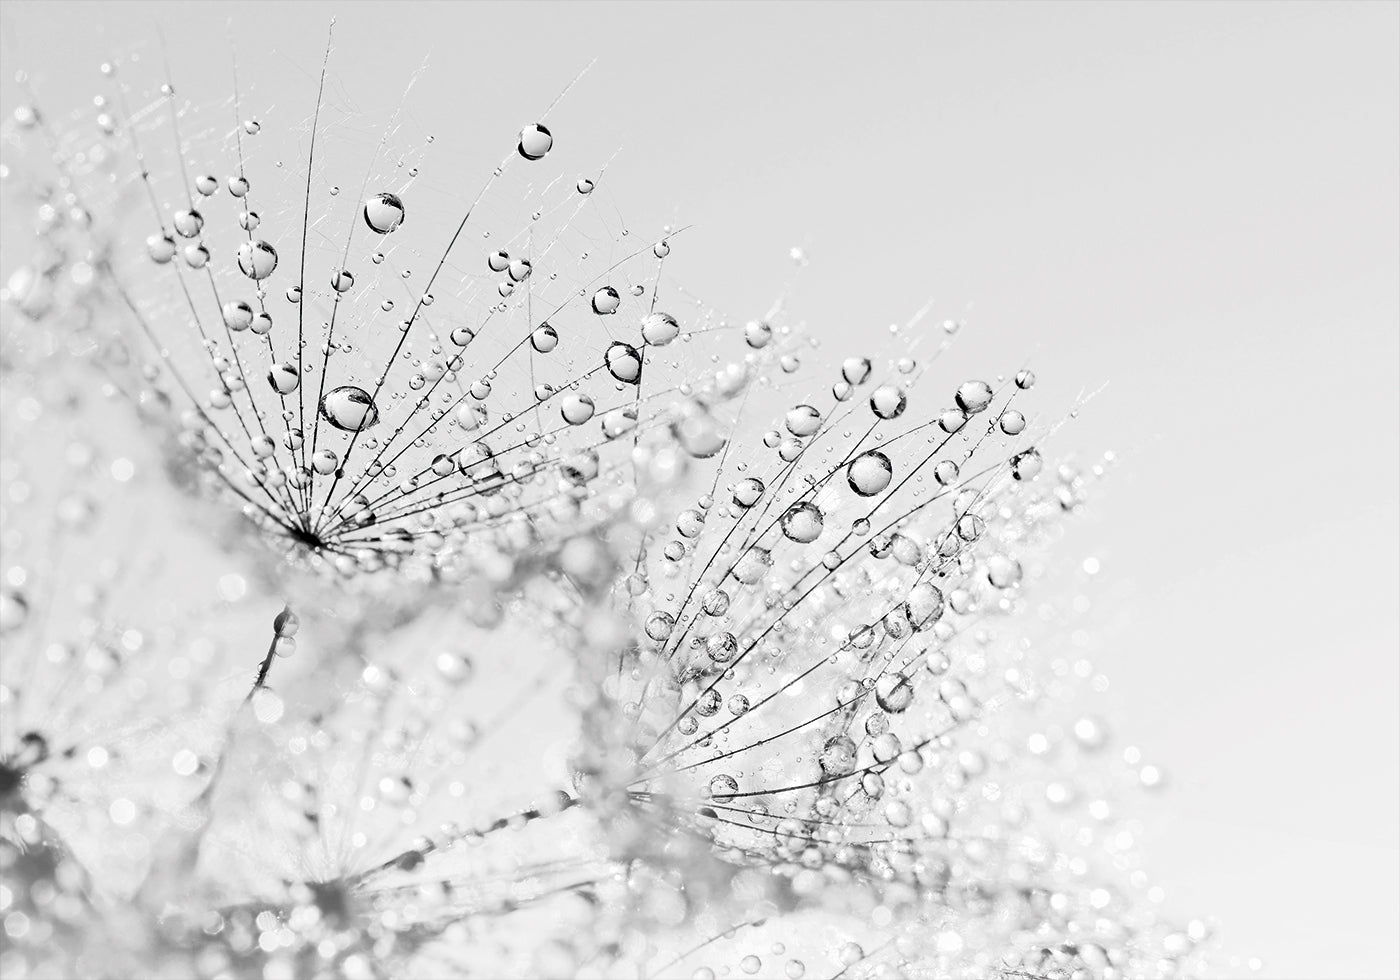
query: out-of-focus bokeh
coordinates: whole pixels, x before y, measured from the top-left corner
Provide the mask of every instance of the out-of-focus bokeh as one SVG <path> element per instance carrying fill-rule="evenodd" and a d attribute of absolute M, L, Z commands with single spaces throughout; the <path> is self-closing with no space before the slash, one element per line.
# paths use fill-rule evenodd
<path fill-rule="evenodd" d="M 44 104 L 59 112 L 90 103 L 102 61 L 118 50 L 158 57 L 163 36 L 173 75 L 197 103 L 229 97 L 235 52 L 254 52 L 271 75 L 242 79 L 259 100 L 294 119 L 309 115 L 327 26 L 336 13 L 333 99 L 344 106 L 395 104 L 416 68 L 427 66 L 407 103 L 415 131 L 430 132 L 470 184 L 488 174 L 508 136 L 538 116 L 586 64 L 555 138 L 592 148 L 623 211 L 639 233 L 688 224 L 679 274 L 703 298 L 744 318 L 763 313 L 782 289 L 832 357 L 865 352 L 869 337 L 932 300 L 934 315 L 967 322 L 946 381 L 1030 364 L 1059 406 L 1103 385 L 1059 440 L 1092 453 L 1110 447 L 1123 461 L 1069 541 L 1105 582 L 1087 648 L 1112 679 L 1123 736 L 1166 767 L 1172 789 L 1151 812 L 1146 854 L 1170 906 L 1220 919 L 1229 952 L 1262 957 L 1269 977 L 1400 975 L 1395 925 L 1400 919 L 1400 623 L 1400 525 L 1400 7 L 1394 4 L 680 5 L 54 4 L 11 1 L 2 10 L 5 110 L 19 101 L 11 75 L 24 67 Z M 23 258 L 24 229 L 5 223 L 4 271 Z M 791 247 L 805 249 L 807 268 L 796 270 Z"/>

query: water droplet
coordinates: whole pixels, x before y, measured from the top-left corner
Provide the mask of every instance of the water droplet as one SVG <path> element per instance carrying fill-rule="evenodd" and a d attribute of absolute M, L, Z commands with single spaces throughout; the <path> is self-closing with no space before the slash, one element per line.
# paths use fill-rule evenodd
<path fill-rule="evenodd" d="M 541 124 L 536 123 L 525 127 L 520 131 L 518 146 L 518 151 L 525 159 L 534 161 L 541 159 L 549 152 L 553 145 L 553 137 L 549 129 Z"/>
<path fill-rule="evenodd" d="M 670 614 L 663 612 L 655 612 L 646 620 L 645 627 L 647 635 L 652 639 L 659 642 L 668 639 L 672 633 L 675 623 L 674 619 Z"/>
<path fill-rule="evenodd" d="M 592 298 L 591 305 L 594 312 L 599 315 L 606 315 L 615 314 L 620 305 L 620 296 L 617 290 L 610 286 L 605 286 L 595 292 Z"/>
<path fill-rule="evenodd" d="M 663 259 L 670 254 L 671 248 L 667 241 L 662 240 L 656 243 L 653 247 L 653 254 L 659 259 Z"/>
<path fill-rule="evenodd" d="M 1031 370 L 1020 370 L 1015 376 L 1015 382 L 1018 388 L 1025 390 L 1032 388 L 1036 381 L 1036 376 Z"/>
<path fill-rule="evenodd" d="M 475 337 L 475 333 L 469 328 L 465 326 L 460 326 L 453 329 L 448 337 L 454 345 L 461 347 L 467 346 Z"/>
<path fill-rule="evenodd" d="M 380 192 L 367 199 L 363 208 L 363 216 L 366 223 L 375 233 L 386 234 L 394 232 L 404 220 L 406 215 L 405 208 L 402 201 L 397 195 L 387 192 Z"/>
<path fill-rule="evenodd" d="M 557 348 L 559 341 L 559 335 L 555 328 L 547 323 L 543 323 L 531 333 L 531 346 L 539 353 L 549 353 Z"/>
<path fill-rule="evenodd" d="M 241 228 L 246 231 L 255 231 L 260 224 L 260 216 L 257 212 L 249 211 L 245 211 L 240 213 L 238 221 Z"/>
<path fill-rule="evenodd" d="M 820 412 L 814 406 L 803 404 L 793 408 L 786 413 L 785 424 L 789 432 L 798 437 L 806 437 L 811 435 L 819 429 L 822 419 Z"/>
<path fill-rule="evenodd" d="M 1026 420 L 1023 414 L 1015 410 L 1006 410 L 1000 417 L 999 424 L 1002 432 L 1008 435 L 1017 435 L 1024 431 L 1026 424 Z"/>
<path fill-rule="evenodd" d="M 813 503 L 806 501 L 799 501 L 791 506 L 783 515 L 780 521 L 781 530 L 786 537 L 798 543 L 809 543 L 817 539 L 823 531 L 824 517 L 821 510 Z"/>
<path fill-rule="evenodd" d="M 300 374 L 295 364 L 290 361 L 272 366 L 267 375 L 268 382 L 274 390 L 283 395 L 290 394 L 296 390 L 300 382 Z"/>
<path fill-rule="evenodd" d="M 978 413 L 986 409 L 992 400 L 993 394 L 991 387 L 984 381 L 968 381 L 958 388 L 955 397 L 955 402 L 964 413 L 969 415 Z"/>
<path fill-rule="evenodd" d="M 868 378 L 872 369 L 871 361 L 867 358 L 860 357 L 856 358 L 849 358 L 843 361 L 841 371 L 843 379 L 850 385 L 862 385 Z"/>
<path fill-rule="evenodd" d="M 888 487 L 892 478 L 893 468 L 888 456 L 877 450 L 870 450 L 853 459 L 847 469 L 848 483 L 858 495 L 869 497 L 880 493 Z"/>
<path fill-rule="evenodd" d="M 227 185 L 230 193 L 237 198 L 241 198 L 247 195 L 250 189 L 250 184 L 246 177 L 240 175 L 228 178 Z"/>
<path fill-rule="evenodd" d="M 745 328 L 745 339 L 748 346 L 757 350 L 767 346 L 772 337 L 772 328 L 768 323 L 761 321 L 750 321 Z"/>
<path fill-rule="evenodd" d="M 904 605 L 904 611 L 910 624 L 917 632 L 930 627 L 942 617 L 944 610 L 944 599 L 941 590 L 930 583 L 920 582 L 912 588 Z"/>
<path fill-rule="evenodd" d="M 353 287 L 355 280 L 354 276 L 351 272 L 342 269 L 332 274 L 330 281 L 331 287 L 338 293 L 344 293 Z"/>
<path fill-rule="evenodd" d="M 153 234 L 147 238 L 146 243 L 147 254 L 153 261 L 159 264 L 166 264 L 174 257 L 177 247 L 175 242 L 170 236 L 159 234 Z"/>
<path fill-rule="evenodd" d="M 193 238 L 199 235 L 205 222 L 202 215 L 198 210 L 190 209 L 176 212 L 173 218 L 173 224 L 177 234 L 185 238 Z"/>
<path fill-rule="evenodd" d="M 839 735 L 827 740 L 818 756 L 818 763 L 826 776 L 845 776 L 855 771 L 857 759 L 857 748 L 855 742 L 847 736 Z"/>
<path fill-rule="evenodd" d="M 235 301 L 224 304 L 222 308 L 223 321 L 228 328 L 233 331 L 242 331 L 248 329 L 253 320 L 254 312 L 248 303 L 241 301 Z"/>
<path fill-rule="evenodd" d="M 312 467 L 316 473 L 323 475 L 329 475 L 335 472 L 339 463 L 337 454 L 329 449 L 319 449 L 312 456 Z"/>
<path fill-rule="evenodd" d="M 907 398 L 904 391 L 893 385 L 886 384 L 878 387 L 871 393 L 870 404 L 872 412 L 880 419 L 889 420 L 899 417 L 904 411 L 907 404 Z"/>
<path fill-rule="evenodd" d="M 250 119 L 243 122 L 243 128 L 246 135 L 256 135 L 260 132 L 261 128 L 260 122 L 254 119 Z"/>
<path fill-rule="evenodd" d="M 237 259 L 240 271 L 247 277 L 256 281 L 268 278 L 276 268 L 278 263 L 278 253 L 272 245 L 262 240 L 254 240 L 241 243 L 237 251 Z"/>
<path fill-rule="evenodd" d="M 578 192 L 583 195 L 591 194 L 595 187 L 594 181 L 587 178 L 580 178 L 575 185 Z"/>
<path fill-rule="evenodd" d="M 378 420 L 378 410 L 369 394 L 361 388 L 353 386 L 340 386 L 327 393 L 321 400 L 320 409 L 321 415 L 332 425 L 344 431 L 361 431 L 375 425 Z"/>
<path fill-rule="evenodd" d="M 196 178 L 195 183 L 196 190 L 203 196 L 209 197 L 216 192 L 218 187 L 217 179 L 211 175 L 202 175 Z"/>
<path fill-rule="evenodd" d="M 756 546 L 748 549 L 734 565 L 733 574 L 736 579 L 745 584 L 754 584 L 762 580 L 768 573 L 772 566 L 773 562 L 770 552 L 766 549 Z"/>
<path fill-rule="evenodd" d="M 736 483 L 733 492 L 733 500 L 736 505 L 747 509 L 755 505 L 765 491 L 765 484 L 757 478 L 750 477 L 742 479 Z"/>
<path fill-rule="evenodd" d="M 587 422 L 593 417 L 595 410 L 594 402 L 588 395 L 580 394 L 569 394 L 564 397 L 561 403 L 561 415 L 566 422 L 572 425 L 580 425 Z"/>
<path fill-rule="evenodd" d="M 1019 481 L 1029 481 L 1039 474 L 1043 467 L 1043 460 L 1037 450 L 1029 449 L 1016 455 L 1012 458 L 1011 465 L 1013 477 Z"/>
<path fill-rule="evenodd" d="M 605 352 L 605 365 L 612 376 L 618 381 L 629 384 L 639 384 L 642 368 L 642 358 L 637 349 L 631 345 L 620 341 L 614 341 Z"/>
<path fill-rule="evenodd" d="M 648 315 L 642 322 L 641 331 L 644 341 L 653 346 L 664 346 L 672 342 L 680 334 L 680 327 L 676 319 L 668 313 L 662 312 L 656 312 Z"/>

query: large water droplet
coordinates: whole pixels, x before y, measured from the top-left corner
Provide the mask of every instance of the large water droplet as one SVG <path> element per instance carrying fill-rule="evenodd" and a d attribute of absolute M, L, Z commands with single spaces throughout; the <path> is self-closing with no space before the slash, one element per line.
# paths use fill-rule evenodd
<path fill-rule="evenodd" d="M 173 218 L 173 225 L 178 235 L 187 238 L 193 238 L 199 235 L 202 229 L 204 222 L 203 216 L 198 210 L 190 209 L 176 212 Z"/>
<path fill-rule="evenodd" d="M 907 399 L 904 391 L 893 385 L 886 384 L 878 387 L 871 393 L 870 404 L 873 413 L 878 417 L 884 420 L 889 420 L 899 417 L 904 411 L 907 403 Z"/>
<path fill-rule="evenodd" d="M 402 200 L 395 194 L 387 192 L 380 192 L 367 199 L 362 212 L 366 223 L 375 233 L 386 234 L 395 231 L 404 220 L 406 213 Z"/>
<path fill-rule="evenodd" d="M 655 346 L 665 346 L 674 340 L 680 333 L 680 327 L 676 319 L 668 313 L 662 312 L 655 312 L 647 316 L 642 322 L 641 331 L 644 340 L 649 344 Z"/>
<path fill-rule="evenodd" d="M 893 469 L 889 458 L 883 453 L 877 450 L 870 450 L 857 457 L 849 464 L 847 472 L 849 485 L 859 495 L 868 497 L 878 494 L 887 488 L 891 482 Z"/>
<path fill-rule="evenodd" d="M 620 296 L 617 290 L 610 286 L 605 286 L 595 292 L 592 298 L 591 305 L 594 312 L 600 315 L 606 315 L 615 314 L 620 305 Z"/>
<path fill-rule="evenodd" d="M 153 234 L 147 238 L 146 243 L 147 254 L 153 261 L 159 264 L 165 264 L 171 261 L 175 254 L 177 246 L 173 239 L 167 235 Z"/>
<path fill-rule="evenodd" d="M 378 420 L 378 410 L 371 397 L 366 391 L 358 387 L 346 385 L 338 387 L 327 393 L 321 400 L 320 409 L 321 415 L 332 425 L 341 430 L 355 432 L 364 430 L 376 424 Z"/>
<path fill-rule="evenodd" d="M 810 436 L 817 431 L 821 423 L 821 414 L 814 406 L 804 404 L 796 406 L 786 413 L 785 422 L 787 429 L 794 435 L 800 437 Z"/>
<path fill-rule="evenodd" d="M 820 509 L 813 502 L 801 501 L 791 506 L 783 515 L 780 521 L 781 530 L 788 539 L 800 543 L 810 543 L 819 537 L 823 529 L 824 517 Z"/>
<path fill-rule="evenodd" d="M 533 161 L 541 159 L 551 150 L 553 143 L 553 137 L 549 129 L 541 124 L 536 123 L 527 126 L 522 129 L 519 136 L 518 151 L 523 158 Z"/>
<path fill-rule="evenodd" d="M 273 366 L 269 371 L 267 377 L 269 383 L 274 390 L 283 395 L 289 394 L 295 391 L 299 385 L 300 379 L 300 374 L 295 364 L 291 362 L 285 362 Z"/>
<path fill-rule="evenodd" d="M 557 348 L 559 340 L 558 332 L 553 326 L 544 322 L 531 333 L 531 346 L 539 353 L 549 353 Z"/>
<path fill-rule="evenodd" d="M 631 345 L 621 341 L 614 341 L 605 352 L 605 365 L 612 376 L 619 381 L 628 384 L 639 384 L 642 368 L 642 358 L 637 349 Z"/>
<path fill-rule="evenodd" d="M 818 757 L 819 765 L 827 777 L 848 775 L 856 769 L 857 749 L 855 742 L 847 736 L 839 735 L 827 740 Z"/>
<path fill-rule="evenodd" d="M 278 263 L 278 254 L 272 245 L 262 239 L 241 243 L 237 251 L 237 260 L 241 272 L 250 279 L 261 280 L 271 275 Z"/>
<path fill-rule="evenodd" d="M 955 396 L 956 405 L 966 414 L 974 414 L 985 410 L 991 402 L 993 395 L 992 389 L 985 381 L 967 381 L 957 389 Z"/>
<path fill-rule="evenodd" d="M 595 406 L 593 400 L 588 395 L 580 394 L 569 394 L 564 397 L 561 403 L 561 415 L 566 422 L 572 425 L 580 425 L 590 420 L 594 416 Z"/>

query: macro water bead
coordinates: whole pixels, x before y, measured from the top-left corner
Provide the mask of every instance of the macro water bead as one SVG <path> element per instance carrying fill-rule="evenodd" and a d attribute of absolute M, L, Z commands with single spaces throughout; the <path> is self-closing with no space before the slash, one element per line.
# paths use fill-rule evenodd
<path fill-rule="evenodd" d="M 404 221 L 406 212 L 402 200 L 395 194 L 388 192 L 380 192 L 367 199 L 364 204 L 363 215 L 366 225 L 373 231 L 379 234 L 389 234 L 396 230 Z"/>
<path fill-rule="evenodd" d="M 865 497 L 875 496 L 887 488 L 892 480 L 893 467 L 889 457 L 879 450 L 870 450 L 853 459 L 847 468 L 848 484 L 858 494 Z"/>
<path fill-rule="evenodd" d="M 278 253 L 272 245 L 262 240 L 251 240 L 240 244 L 237 251 L 237 260 L 240 271 L 247 277 L 256 281 L 264 279 L 271 275 L 278 266 Z"/>
<path fill-rule="evenodd" d="M 378 410 L 369 393 L 359 387 L 347 385 L 335 388 L 325 394 L 320 403 L 320 415 L 333 426 L 344 431 L 357 432 L 374 426 L 378 420 Z"/>
<path fill-rule="evenodd" d="M 523 128 L 520 133 L 518 143 L 518 153 L 527 160 L 536 161 L 542 159 L 551 149 L 554 141 L 550 130 L 541 124 L 536 123 Z"/>

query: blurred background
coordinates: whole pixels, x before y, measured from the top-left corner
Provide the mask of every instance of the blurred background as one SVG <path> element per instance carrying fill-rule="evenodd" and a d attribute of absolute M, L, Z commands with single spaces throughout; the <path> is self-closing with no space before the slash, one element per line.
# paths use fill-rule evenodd
<path fill-rule="evenodd" d="M 1108 675 L 1121 743 L 1135 744 L 1168 771 L 1169 793 L 1145 803 L 1147 861 L 1172 910 L 1218 918 L 1229 953 L 1262 958 L 1267 977 L 1400 976 L 1400 293 L 1400 6 L 1392 3 L 663 5 L 8 3 L 2 9 L 5 111 L 21 100 L 11 76 L 24 67 L 50 116 L 91 104 L 101 61 L 137 48 L 157 57 L 164 36 L 173 75 L 194 103 L 228 99 L 233 51 L 255 69 L 245 99 L 298 125 L 311 112 L 328 23 L 336 15 L 330 98 L 343 108 L 394 106 L 421 65 L 406 111 L 471 188 L 483 180 L 522 124 L 538 119 L 580 70 L 597 60 L 549 118 L 556 136 L 608 162 L 606 185 L 638 233 L 687 224 L 677 270 L 695 294 L 741 318 L 761 316 L 786 289 L 788 315 L 806 322 L 830 359 L 870 351 L 885 328 L 931 302 L 933 317 L 965 321 L 947 384 L 1031 366 L 1041 378 L 1042 403 L 1066 412 L 1081 392 L 1097 391 L 1057 447 L 1115 451 L 1121 461 L 1064 547 L 1099 564 L 1093 658 Z M 5 222 L 5 272 L 23 258 L 24 230 Z"/>

